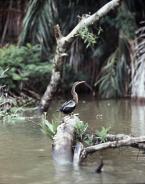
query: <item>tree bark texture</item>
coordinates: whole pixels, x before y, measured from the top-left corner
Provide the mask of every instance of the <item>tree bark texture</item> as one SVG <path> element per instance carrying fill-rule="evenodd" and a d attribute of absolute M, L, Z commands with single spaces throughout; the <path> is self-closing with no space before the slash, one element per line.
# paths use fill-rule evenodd
<path fill-rule="evenodd" d="M 61 164 L 65 164 L 72 163 L 73 159 L 73 147 L 74 135 L 74 131 L 76 123 L 80 121 L 78 117 L 74 115 L 72 116 L 67 116 L 63 118 L 63 120 L 62 124 L 59 125 L 57 129 L 57 134 L 54 136 L 52 148 L 53 159 L 58 163 Z"/>
<path fill-rule="evenodd" d="M 57 43 L 55 54 L 53 61 L 53 69 L 49 85 L 48 85 L 46 90 L 44 94 L 41 99 L 40 106 L 41 113 L 42 112 L 46 112 L 48 109 L 50 105 L 52 99 L 54 95 L 57 90 L 61 77 L 62 65 L 63 67 L 64 61 L 63 63 L 64 57 L 68 54 L 66 54 L 68 46 L 71 44 L 75 37 L 78 33 L 78 31 L 87 26 L 91 26 L 92 25 L 96 22 L 98 21 L 110 11 L 118 6 L 122 0 L 113 0 L 101 7 L 98 11 L 86 18 L 82 18 L 81 20 L 71 32 L 66 36 L 62 36 L 58 25 L 55 28 L 55 36 Z"/>
<path fill-rule="evenodd" d="M 96 145 L 85 148 L 84 150 L 87 154 L 92 152 L 97 151 L 104 149 L 111 148 L 117 148 L 125 146 L 132 146 L 139 143 L 145 142 L 145 136 L 137 137 L 133 137 L 127 136 L 127 139 L 125 135 L 125 139 L 114 141 L 110 141 Z"/>

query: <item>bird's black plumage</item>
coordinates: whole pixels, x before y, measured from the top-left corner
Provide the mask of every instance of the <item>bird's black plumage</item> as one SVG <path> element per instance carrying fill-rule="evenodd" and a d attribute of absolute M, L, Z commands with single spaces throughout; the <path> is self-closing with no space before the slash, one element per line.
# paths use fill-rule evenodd
<path fill-rule="evenodd" d="M 68 101 L 67 101 L 63 104 L 62 105 L 59 110 L 65 114 L 71 114 L 69 113 L 73 112 L 74 108 L 75 110 L 76 104 L 74 100 L 70 100 Z"/>

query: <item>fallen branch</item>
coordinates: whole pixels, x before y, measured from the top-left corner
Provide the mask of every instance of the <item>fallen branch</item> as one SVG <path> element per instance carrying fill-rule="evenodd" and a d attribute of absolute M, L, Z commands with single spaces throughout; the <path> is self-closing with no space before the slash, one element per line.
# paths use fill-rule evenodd
<path fill-rule="evenodd" d="M 81 154 L 81 158 L 85 158 L 88 154 L 93 153 L 97 151 L 98 151 L 110 148 L 117 148 L 126 146 L 130 146 L 132 147 L 145 149 L 145 136 L 135 137 L 133 137 L 126 135 L 125 134 L 123 138 L 123 134 L 121 134 L 122 136 L 121 140 L 111 141 L 107 141 L 109 142 L 102 143 L 92 146 L 87 147 L 83 149 Z M 116 135 L 116 137 L 118 137 L 121 135 Z"/>
<path fill-rule="evenodd" d="M 114 135 L 110 134 L 107 135 L 107 140 L 110 141 L 118 141 L 124 139 L 130 138 L 130 136 L 129 135 L 121 134 Z M 129 146 L 139 149 L 145 150 L 145 143 L 135 143 Z"/>

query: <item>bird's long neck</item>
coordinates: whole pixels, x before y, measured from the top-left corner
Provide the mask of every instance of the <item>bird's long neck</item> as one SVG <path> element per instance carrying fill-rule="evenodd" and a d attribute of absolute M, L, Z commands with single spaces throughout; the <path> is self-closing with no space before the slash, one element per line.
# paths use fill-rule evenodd
<path fill-rule="evenodd" d="M 71 93 L 73 97 L 73 99 L 77 105 L 78 103 L 78 96 L 75 90 L 76 86 L 76 85 L 72 87 Z"/>

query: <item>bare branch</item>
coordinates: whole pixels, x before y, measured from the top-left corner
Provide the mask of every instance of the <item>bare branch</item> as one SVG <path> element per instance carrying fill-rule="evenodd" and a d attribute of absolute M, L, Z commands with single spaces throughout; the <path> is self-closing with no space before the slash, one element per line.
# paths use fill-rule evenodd
<path fill-rule="evenodd" d="M 54 33 L 56 41 L 62 37 L 61 30 L 60 31 L 60 26 L 58 24 L 54 26 Z"/>
<path fill-rule="evenodd" d="M 125 136 L 125 138 L 124 139 L 111 142 L 112 141 L 107 142 L 92 146 L 88 147 L 87 146 L 84 150 L 86 154 L 87 154 L 97 151 L 109 148 L 116 148 L 126 146 L 131 146 L 135 147 L 135 144 L 142 143 L 144 143 L 145 141 L 145 136 L 135 137 Z"/>

